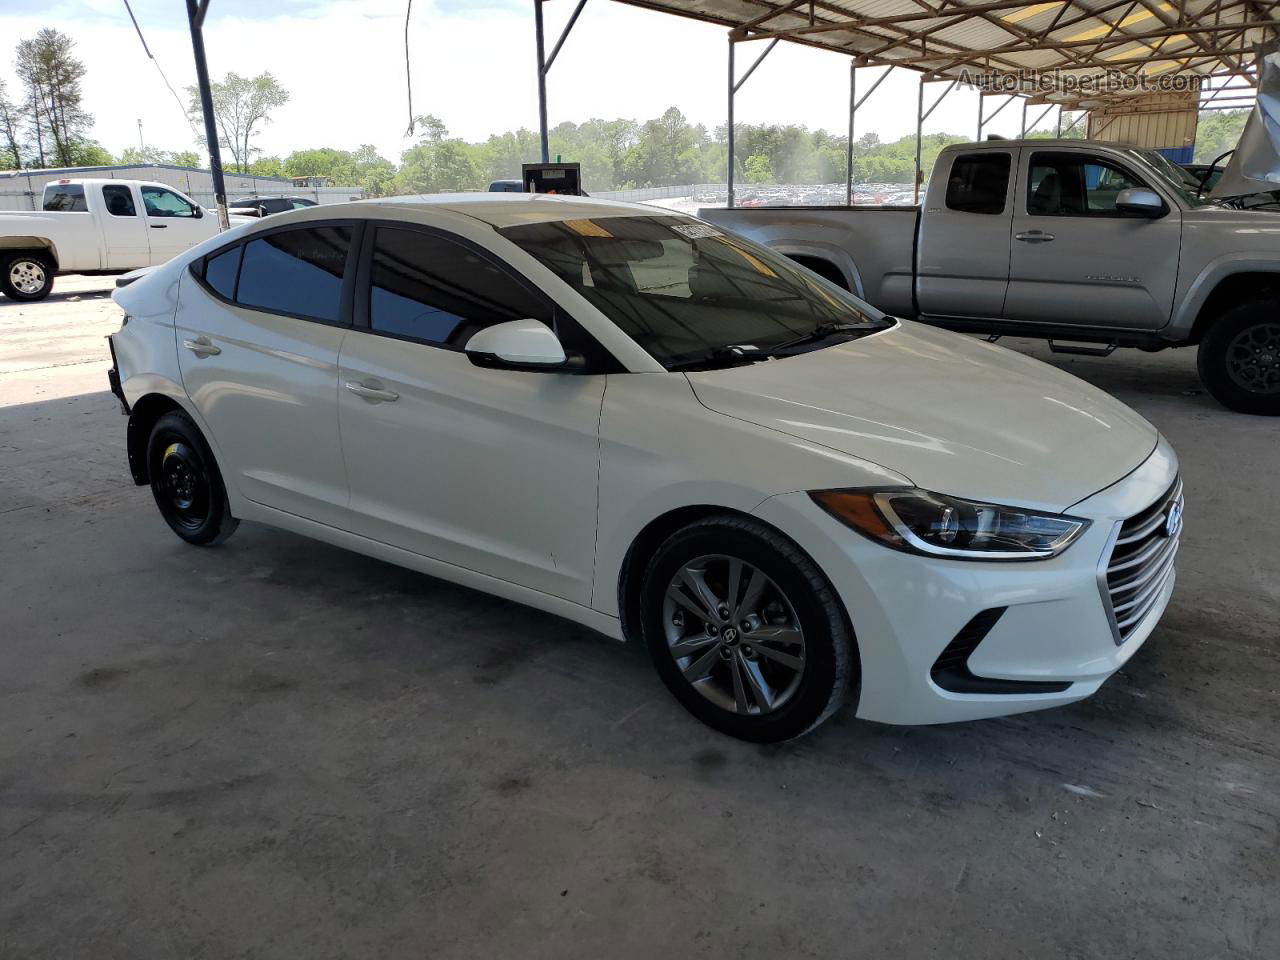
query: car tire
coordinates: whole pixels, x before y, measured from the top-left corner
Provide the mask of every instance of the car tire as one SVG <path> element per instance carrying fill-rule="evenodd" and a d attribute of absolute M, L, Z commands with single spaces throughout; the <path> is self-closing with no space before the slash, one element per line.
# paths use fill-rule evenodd
<path fill-rule="evenodd" d="M 34 302 L 44 299 L 52 291 L 54 282 L 54 267 L 47 257 L 37 253 L 27 251 L 0 256 L 0 292 L 10 299 L 20 302 Z"/>
<path fill-rule="evenodd" d="M 231 515 L 224 484 L 209 446 L 193 421 L 184 412 L 174 411 L 161 416 L 151 431 L 147 451 L 148 473 L 152 492 L 161 514 L 175 534 L 190 544 L 201 546 L 215 545 L 227 540 L 238 526 L 238 520 Z"/>
<path fill-rule="evenodd" d="M 677 531 L 659 546 L 647 564 L 640 588 L 641 631 L 659 675 L 676 699 L 697 718 L 717 730 L 743 740 L 764 743 L 787 741 L 810 731 L 837 710 L 853 688 L 858 671 L 855 640 L 842 605 L 817 565 L 794 543 L 769 526 L 746 516 L 724 515 L 702 519 Z"/>
<path fill-rule="evenodd" d="M 1240 304 L 1224 312 L 1208 328 L 1198 348 L 1197 364 L 1200 378 L 1212 396 L 1227 408 L 1238 412 L 1269 416 L 1280 416 L 1280 304 L 1273 301 L 1258 300 Z"/>

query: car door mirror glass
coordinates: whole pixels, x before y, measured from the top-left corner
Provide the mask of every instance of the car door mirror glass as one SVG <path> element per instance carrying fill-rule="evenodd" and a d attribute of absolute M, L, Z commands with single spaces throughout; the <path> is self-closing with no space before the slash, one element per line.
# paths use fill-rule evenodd
<path fill-rule="evenodd" d="M 546 324 L 531 318 L 500 323 L 481 329 L 470 338 L 464 348 L 467 355 L 476 365 L 503 367 L 518 369 L 555 369 L 566 365 L 568 357 L 556 334 Z"/>
<path fill-rule="evenodd" d="M 1127 215 L 1152 218 L 1161 216 L 1165 210 L 1164 202 L 1158 194 L 1148 188 L 1128 188 L 1122 190 L 1116 195 L 1115 209 Z"/>

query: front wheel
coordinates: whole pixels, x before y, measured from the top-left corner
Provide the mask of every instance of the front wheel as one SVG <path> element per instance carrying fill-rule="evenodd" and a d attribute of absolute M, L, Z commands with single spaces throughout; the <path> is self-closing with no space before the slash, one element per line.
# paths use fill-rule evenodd
<path fill-rule="evenodd" d="M 660 546 L 648 564 L 641 587 L 641 629 L 657 671 L 673 695 L 696 717 L 721 732 L 753 742 L 779 742 L 802 735 L 833 714 L 852 687 L 857 668 L 853 637 L 838 598 L 817 566 L 796 545 L 773 529 L 750 518 L 725 515 L 697 521 L 675 533 Z"/>
<path fill-rule="evenodd" d="M 21 302 L 33 302 L 45 299 L 53 289 L 54 270 L 46 258 L 36 253 L 22 252 L 0 258 L 0 290 L 10 299 Z"/>
<path fill-rule="evenodd" d="M 161 416 L 153 428 L 148 445 L 148 467 L 151 489 L 158 508 L 173 532 L 188 543 L 203 546 L 217 544 L 227 539 L 238 527 L 238 520 L 231 515 L 222 479 L 210 450 L 198 428 L 185 413 L 175 411 Z"/>
<path fill-rule="evenodd" d="M 1270 416 L 1280 416 L 1280 304 L 1272 301 L 1254 301 L 1231 308 L 1215 320 L 1205 334 L 1198 349 L 1198 370 L 1202 381 L 1211 394 L 1225 407 L 1238 412 Z"/>

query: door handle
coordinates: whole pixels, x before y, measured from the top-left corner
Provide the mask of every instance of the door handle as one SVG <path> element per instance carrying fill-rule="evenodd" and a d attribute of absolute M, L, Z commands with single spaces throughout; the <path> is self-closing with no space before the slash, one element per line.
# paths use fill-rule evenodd
<path fill-rule="evenodd" d="M 149 226 L 153 229 L 167 229 L 168 225 L 162 224 L 150 224 Z"/>
<path fill-rule="evenodd" d="M 208 338 L 203 336 L 195 339 L 188 339 L 183 341 L 183 346 L 200 358 L 220 355 L 221 349 L 210 342 Z"/>
<path fill-rule="evenodd" d="M 355 381 L 346 381 L 344 385 L 347 390 L 363 399 L 373 402 L 392 402 L 399 399 L 399 394 L 389 390 L 371 386 Z"/>
<path fill-rule="evenodd" d="M 1040 243 L 1053 241 L 1055 239 L 1054 235 L 1038 230 L 1031 230 L 1014 234 L 1014 238 L 1020 241 L 1031 243 Z"/>

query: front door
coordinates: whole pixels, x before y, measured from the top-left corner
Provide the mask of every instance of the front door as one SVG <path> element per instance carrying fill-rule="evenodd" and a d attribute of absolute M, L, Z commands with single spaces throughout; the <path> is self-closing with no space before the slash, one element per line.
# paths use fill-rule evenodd
<path fill-rule="evenodd" d="M 143 185 L 140 190 L 147 221 L 152 265 L 163 263 L 217 232 L 216 220 L 205 216 L 200 207 L 175 191 L 161 186 Z"/>
<path fill-rule="evenodd" d="M 129 270 L 150 265 L 150 257 L 147 222 L 138 212 L 133 187 L 127 184 L 105 184 L 100 187 L 104 213 L 100 220 L 103 237 L 103 268 Z"/>
<path fill-rule="evenodd" d="M 920 313 L 931 316 L 988 318 L 1001 316 L 1009 275 L 1008 253 L 1012 212 L 1013 150 L 985 149 L 951 155 L 944 196 L 926 195 L 917 266 L 917 296 Z"/>
<path fill-rule="evenodd" d="M 1084 151 L 1039 151 L 1024 149 L 1013 227 L 1005 316 L 1013 320 L 1145 330 L 1160 329 L 1169 321 L 1177 275 L 1181 233 L 1180 210 L 1166 200 L 1167 213 L 1155 220 L 1126 215 L 1116 209 L 1116 199 L 1122 188 L 1151 187 L 1129 168 Z"/>
<path fill-rule="evenodd" d="M 356 313 L 367 326 L 349 332 L 341 350 L 338 401 L 354 532 L 416 553 L 582 604 L 590 603 L 593 578 L 599 456 L 598 427 L 606 376 L 488 369 L 474 365 L 461 348 L 478 329 L 506 320 L 535 318 L 555 327 L 555 307 L 487 254 L 448 234 L 411 227 L 380 225 L 372 239 L 368 289 Z"/>
<path fill-rule="evenodd" d="M 176 321 L 177 350 L 185 388 L 208 427 L 227 482 L 251 501 L 333 526 L 346 527 L 348 492 L 338 430 L 338 354 L 348 327 L 342 291 L 353 227 L 340 224 L 287 228 L 259 235 L 208 257 L 198 278 L 184 272 Z"/>

